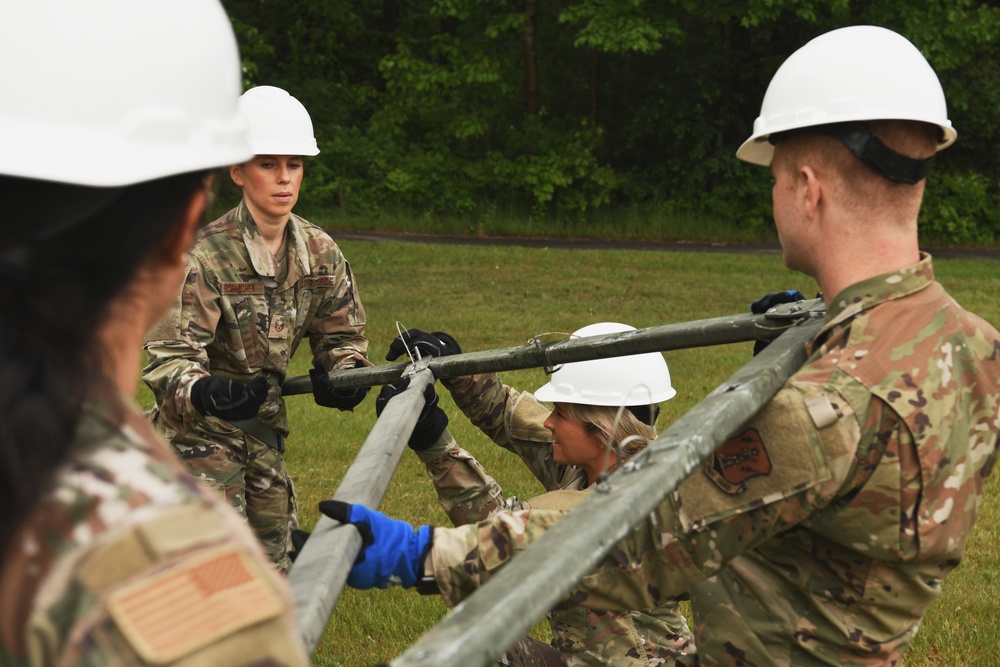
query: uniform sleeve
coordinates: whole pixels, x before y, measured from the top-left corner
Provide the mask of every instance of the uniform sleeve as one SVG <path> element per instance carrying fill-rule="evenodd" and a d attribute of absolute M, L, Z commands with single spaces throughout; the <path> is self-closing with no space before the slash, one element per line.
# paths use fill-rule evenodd
<path fill-rule="evenodd" d="M 216 665 L 220 667 L 269 664 L 302 665 L 309 664 L 293 623 L 288 589 L 254 545 L 233 536 L 233 527 L 215 511 L 200 505 L 184 505 L 102 540 L 83 553 L 73 554 L 67 580 L 40 591 L 36 608 L 26 624 L 26 642 L 31 664 Z"/>
<path fill-rule="evenodd" d="M 366 315 L 350 265 L 335 243 L 328 259 L 318 270 L 331 278 L 330 285 L 324 292 L 322 301 L 307 329 L 313 356 L 328 372 L 342 368 L 354 366 L 359 359 L 366 366 L 372 365 L 367 356 L 368 341 L 364 334 L 366 325 Z"/>
<path fill-rule="evenodd" d="M 456 404 L 468 418 L 496 444 L 517 455 L 547 490 L 558 489 L 562 470 L 553 462 L 551 444 L 551 432 L 542 424 L 551 411 L 527 392 L 523 393 L 503 383 L 496 373 L 488 373 L 445 380 L 441 381 L 449 390 Z"/>
<path fill-rule="evenodd" d="M 425 465 L 426 471 L 434 486 L 441 506 L 455 526 L 478 522 L 487 517 L 495 510 L 503 506 L 503 490 L 472 455 L 459 446 L 449 431 L 445 429 L 438 441 L 429 449 L 417 453 Z"/>
<path fill-rule="evenodd" d="M 146 335 L 147 364 L 141 374 L 142 379 L 154 394 L 161 418 L 166 426 L 178 431 L 185 431 L 185 426 L 203 419 L 190 400 L 190 387 L 196 380 L 209 374 L 211 369 L 206 349 L 215 339 L 215 332 L 220 320 L 219 294 L 205 278 L 205 268 L 193 256 L 177 302 Z"/>
<path fill-rule="evenodd" d="M 852 474 L 860 427 L 850 404 L 831 391 L 814 386 L 784 388 L 741 432 L 729 439 L 624 539 L 617 544 L 595 571 L 585 577 L 568 596 L 579 606 L 619 610 L 652 608 L 688 591 L 691 585 L 714 575 L 736 556 L 809 519 L 813 513 L 829 504 Z M 431 562 L 442 594 L 448 604 L 455 604 L 539 537 L 565 513 L 553 510 L 530 510 L 496 515 L 474 526 L 436 530 Z"/>

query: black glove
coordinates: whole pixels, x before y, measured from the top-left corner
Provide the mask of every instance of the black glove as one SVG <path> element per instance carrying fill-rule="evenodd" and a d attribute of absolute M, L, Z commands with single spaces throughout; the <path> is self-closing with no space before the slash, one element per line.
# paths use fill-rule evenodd
<path fill-rule="evenodd" d="M 297 529 L 294 529 L 291 534 L 292 549 L 288 553 L 290 560 L 294 563 L 310 535 L 310 532 Z"/>
<path fill-rule="evenodd" d="M 461 354 L 461 349 L 458 343 L 451 335 L 440 331 L 429 334 L 418 329 L 410 329 L 393 340 L 385 357 L 387 361 L 394 361 L 407 352 L 407 347 L 411 350 L 418 350 L 423 357 L 430 356 L 437 357 Z"/>
<path fill-rule="evenodd" d="M 312 391 L 316 404 L 323 407 L 336 408 L 342 411 L 352 411 L 366 396 L 370 389 L 369 387 L 334 388 L 330 380 L 327 372 L 319 363 L 314 361 L 314 366 L 309 373 L 312 383 Z M 355 364 L 354 368 L 362 368 L 366 366 L 362 360 L 358 359 Z"/>
<path fill-rule="evenodd" d="M 756 314 L 763 314 L 773 307 L 782 304 L 804 300 L 806 298 L 800 292 L 793 290 L 785 290 L 787 291 L 769 293 L 753 302 L 750 306 L 751 313 Z M 770 340 L 756 340 L 753 353 L 754 357 L 770 344 Z"/>
<path fill-rule="evenodd" d="M 800 292 L 793 290 L 787 290 L 781 292 L 769 293 L 753 302 L 750 306 L 751 313 L 756 314 L 762 314 L 771 308 L 777 305 L 804 300 L 806 298 Z"/>
<path fill-rule="evenodd" d="M 408 446 L 415 451 L 425 450 L 431 446 L 438 440 L 448 424 L 447 414 L 438 405 L 438 397 L 432 384 L 428 384 L 424 391 L 425 404 L 421 412 L 408 442 Z M 403 376 L 392 384 L 383 386 L 376 400 L 376 416 L 381 416 L 387 402 L 394 396 L 407 388 L 410 381 L 410 376 Z"/>
<path fill-rule="evenodd" d="M 203 377 L 194 382 L 191 388 L 191 399 L 195 409 L 202 414 L 215 416 L 228 420 L 250 419 L 256 415 L 268 395 L 268 385 L 265 377 L 260 375 L 248 384 L 235 380 L 213 376 Z"/>

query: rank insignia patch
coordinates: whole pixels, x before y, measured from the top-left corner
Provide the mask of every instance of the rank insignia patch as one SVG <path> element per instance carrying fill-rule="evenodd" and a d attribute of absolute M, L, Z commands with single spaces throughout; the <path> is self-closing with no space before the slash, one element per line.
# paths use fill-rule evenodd
<path fill-rule="evenodd" d="M 764 443 L 758 430 L 751 427 L 723 443 L 704 463 L 704 472 L 724 492 L 735 496 L 746 490 L 748 481 L 754 477 L 770 475 L 772 465 Z"/>

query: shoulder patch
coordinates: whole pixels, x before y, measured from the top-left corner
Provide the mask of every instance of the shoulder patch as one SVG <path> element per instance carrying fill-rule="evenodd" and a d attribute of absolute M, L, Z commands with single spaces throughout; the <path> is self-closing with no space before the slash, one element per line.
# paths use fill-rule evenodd
<path fill-rule="evenodd" d="M 680 484 L 674 496 L 679 518 L 686 531 L 698 531 L 711 523 L 786 498 L 831 478 L 832 473 L 827 460 L 834 448 L 845 449 L 852 434 L 839 427 L 815 430 L 799 390 L 787 387 L 780 391 L 741 432 L 725 441 L 705 462 L 698 471 L 692 473 Z"/>
<path fill-rule="evenodd" d="M 120 589 L 109 597 L 108 605 L 110 613 L 120 630 L 138 654 L 148 661 L 156 664 L 172 662 L 223 637 L 262 621 L 279 615 L 283 609 L 281 598 L 260 569 L 241 548 L 234 544 L 212 550 L 199 558 L 173 567 L 153 577 Z"/>
<path fill-rule="evenodd" d="M 731 438 L 722 444 L 704 463 L 704 469 L 709 478 L 724 492 L 731 495 L 738 495 L 747 489 L 747 481 L 755 477 L 769 475 L 772 469 L 772 464 L 763 439 L 758 429 L 751 427 Z"/>
<path fill-rule="evenodd" d="M 506 415 L 508 435 L 513 439 L 549 444 L 552 440 L 551 432 L 542 424 L 552 411 L 542 404 L 530 392 L 522 392 L 517 398 L 512 409 Z"/>
<path fill-rule="evenodd" d="M 263 282 L 255 281 L 250 282 L 222 282 L 220 286 L 223 295 L 263 295 L 265 291 Z"/>
<path fill-rule="evenodd" d="M 581 490 L 566 490 L 560 489 L 543 494 L 530 499 L 524 503 L 522 509 L 562 510 L 567 511 L 572 509 L 591 493 L 591 489 Z"/>

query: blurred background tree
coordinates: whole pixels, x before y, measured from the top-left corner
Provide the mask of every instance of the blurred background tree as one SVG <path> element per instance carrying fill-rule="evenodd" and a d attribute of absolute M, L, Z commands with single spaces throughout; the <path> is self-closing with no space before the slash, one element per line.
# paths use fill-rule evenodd
<path fill-rule="evenodd" d="M 311 112 L 322 153 L 311 161 L 302 207 L 362 216 L 392 210 L 414 216 L 468 216 L 477 211 L 503 209 L 539 222 L 584 225 L 596 213 L 643 206 L 670 213 L 712 216 L 739 226 L 766 228 L 770 224 L 769 173 L 742 165 L 733 155 L 750 130 L 768 82 L 781 61 L 811 38 L 834 28 L 858 24 L 879 24 L 908 36 L 928 58 L 942 79 L 959 142 L 936 160 L 921 223 L 925 234 L 954 243 L 989 243 L 1000 239 L 1000 212 L 995 205 L 1000 174 L 996 113 L 1000 105 L 1000 5 L 968 0 L 917 0 L 907 3 L 813 0 L 548 0 L 323 0 L 222 0 L 238 33 L 246 85 L 276 84 L 299 98 Z"/>

